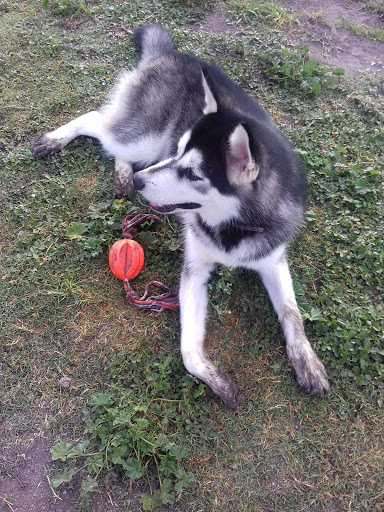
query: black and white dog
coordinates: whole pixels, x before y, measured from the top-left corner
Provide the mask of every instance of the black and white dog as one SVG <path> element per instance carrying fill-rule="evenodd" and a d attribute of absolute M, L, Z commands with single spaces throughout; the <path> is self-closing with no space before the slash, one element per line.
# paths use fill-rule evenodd
<path fill-rule="evenodd" d="M 325 369 L 308 342 L 295 298 L 289 268 L 284 254 L 288 241 L 300 227 L 306 196 L 306 180 L 302 166 L 290 145 L 258 103 L 252 99 L 217 67 L 190 55 L 176 52 L 170 34 L 160 25 L 150 25 L 134 31 L 134 39 L 141 48 L 141 57 L 137 69 L 122 72 L 108 101 L 99 112 L 90 112 L 53 131 L 40 136 L 33 147 L 35 155 L 41 157 L 57 152 L 80 134 L 97 138 L 107 152 L 115 157 L 115 193 L 118 197 L 131 195 L 134 184 L 156 212 L 178 214 L 184 226 L 185 238 L 185 258 L 180 287 L 181 321 L 181 350 L 185 366 L 189 372 L 204 381 L 230 408 L 235 409 L 241 401 L 241 394 L 235 383 L 209 360 L 204 351 L 204 337 L 207 302 L 207 283 L 215 263 L 255 270 L 260 274 L 284 330 L 288 357 L 292 364 L 298 385 L 307 392 L 321 397 L 330 390 Z M 133 176 L 133 166 L 143 169 L 151 165 Z"/>

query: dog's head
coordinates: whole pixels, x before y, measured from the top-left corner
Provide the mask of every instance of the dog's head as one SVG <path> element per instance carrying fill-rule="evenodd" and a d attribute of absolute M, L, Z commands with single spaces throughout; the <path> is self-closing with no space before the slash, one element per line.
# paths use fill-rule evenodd
<path fill-rule="evenodd" d="M 249 189 L 253 187 L 259 172 L 260 151 L 253 140 L 249 128 L 237 114 L 229 111 L 223 111 L 207 114 L 189 131 L 180 139 L 176 156 L 152 166 L 135 174 L 134 183 L 138 191 L 148 200 L 155 211 L 161 213 L 180 212 L 188 210 L 206 210 L 220 212 L 223 208 L 223 199 L 225 199 L 226 216 L 228 216 L 228 201 L 232 200 L 231 216 L 236 213 L 238 200 L 238 189 Z"/>

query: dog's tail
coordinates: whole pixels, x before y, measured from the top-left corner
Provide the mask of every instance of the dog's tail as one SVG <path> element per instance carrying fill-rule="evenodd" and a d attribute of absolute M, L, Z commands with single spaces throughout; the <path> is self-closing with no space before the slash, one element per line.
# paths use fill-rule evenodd
<path fill-rule="evenodd" d="M 174 42 L 169 32 L 165 28 L 158 24 L 149 25 L 137 28 L 133 33 L 133 39 L 140 48 L 141 52 L 140 61 L 145 64 L 164 55 L 166 55 L 174 52 Z"/>

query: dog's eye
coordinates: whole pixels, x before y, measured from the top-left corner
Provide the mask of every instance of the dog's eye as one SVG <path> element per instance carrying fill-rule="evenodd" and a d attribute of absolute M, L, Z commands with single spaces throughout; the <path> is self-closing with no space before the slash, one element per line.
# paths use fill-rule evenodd
<path fill-rule="evenodd" d="M 191 168 L 187 168 L 186 170 L 185 168 L 185 175 L 187 178 L 188 179 L 192 181 L 203 181 L 203 179 L 194 173 L 192 169 Z"/>

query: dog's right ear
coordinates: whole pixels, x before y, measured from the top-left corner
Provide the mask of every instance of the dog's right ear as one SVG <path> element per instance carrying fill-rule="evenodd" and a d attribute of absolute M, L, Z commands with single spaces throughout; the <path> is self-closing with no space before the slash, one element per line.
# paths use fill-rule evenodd
<path fill-rule="evenodd" d="M 212 113 L 214 113 L 218 111 L 218 106 L 211 89 L 210 88 L 203 70 L 202 71 L 202 81 L 205 97 L 205 106 L 203 110 L 203 114 L 206 115 Z"/>
<path fill-rule="evenodd" d="M 249 136 L 247 130 L 241 122 L 235 128 L 230 135 L 227 143 L 226 152 L 227 173 L 229 182 L 233 185 L 247 185 L 256 180 L 259 172 L 259 167 L 251 153 Z"/>

